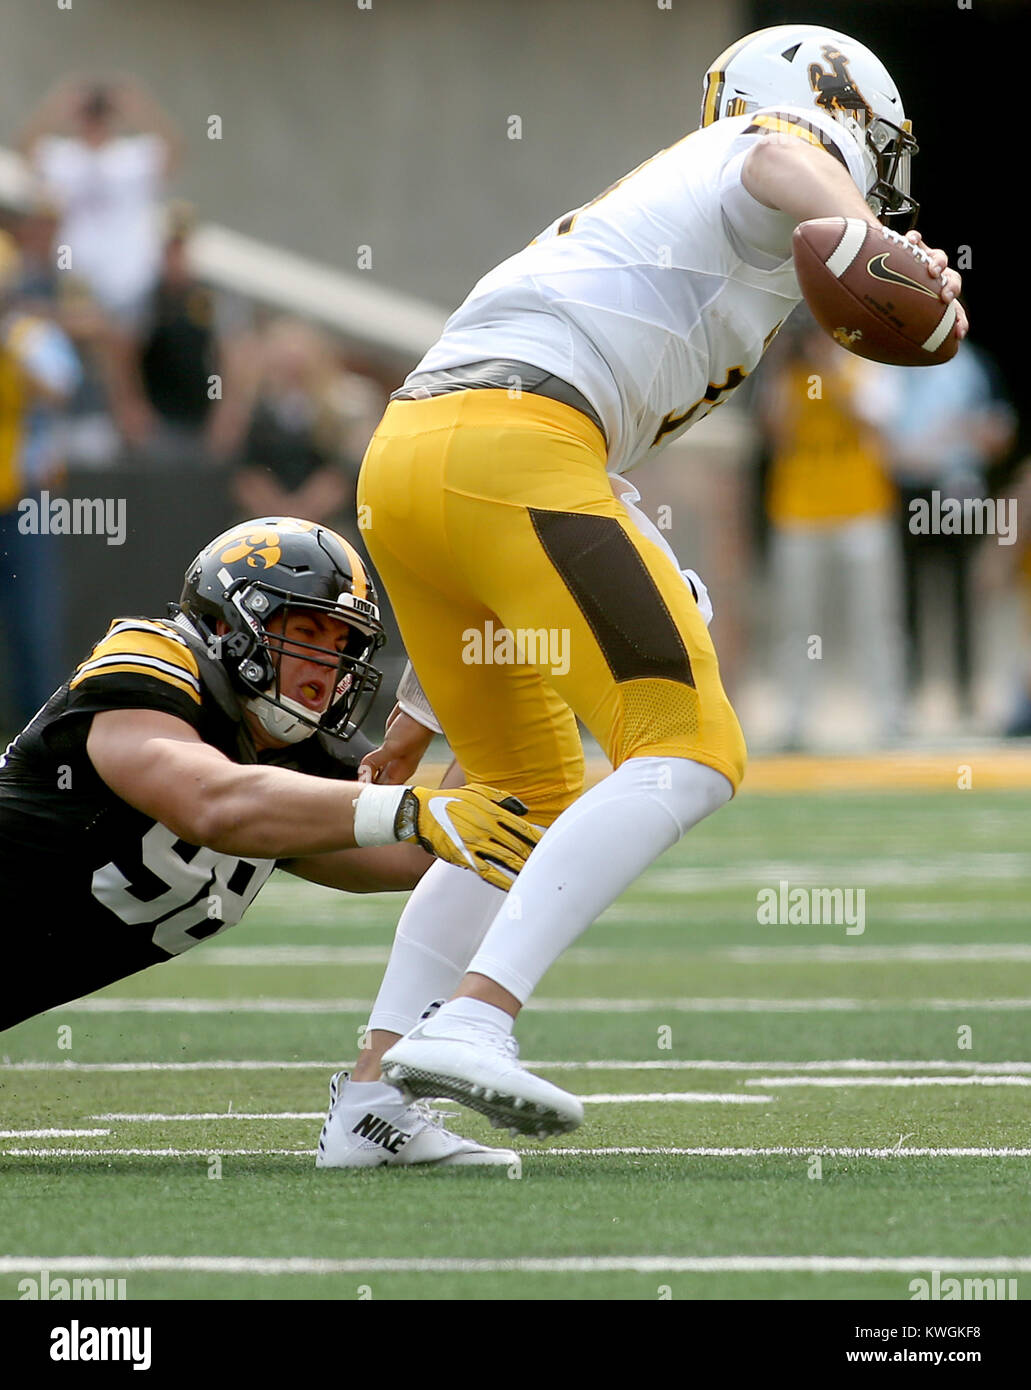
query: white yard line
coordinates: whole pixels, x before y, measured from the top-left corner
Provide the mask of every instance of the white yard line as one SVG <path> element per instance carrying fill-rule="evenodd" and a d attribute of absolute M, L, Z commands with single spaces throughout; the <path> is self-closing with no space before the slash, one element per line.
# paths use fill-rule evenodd
<path fill-rule="evenodd" d="M 936 1076 L 915 1077 L 907 1076 L 879 1077 L 765 1077 L 746 1079 L 745 1085 L 782 1088 L 789 1087 L 819 1087 L 830 1088 L 853 1087 L 891 1087 L 895 1088 L 943 1086 L 1031 1087 L 1031 1077 L 1006 1075 Z"/>
<path fill-rule="evenodd" d="M 811 1156 L 889 1158 L 958 1157 L 1031 1157 L 1031 1148 L 976 1148 L 972 1147 L 932 1148 L 884 1148 L 828 1147 L 814 1145 L 809 1147 L 793 1146 L 744 1147 L 615 1147 L 581 1148 L 571 1147 L 520 1151 L 525 1156 L 559 1155 L 566 1156 L 660 1155 L 694 1157 L 742 1157 Z"/>
<path fill-rule="evenodd" d="M 304 1257 L 272 1258 L 237 1256 L 0 1256 L 0 1274 L 48 1272 L 87 1275 L 141 1273 L 201 1273 L 235 1275 L 321 1275 L 375 1273 L 660 1273 L 913 1273 L 970 1274 L 982 1277 L 1031 1272 L 1031 1256 L 959 1257 L 933 1254 L 887 1257 L 810 1255 L 800 1256 L 741 1255 L 696 1256 L 654 1255 L 578 1257 L 519 1257 L 504 1259 L 447 1257 L 381 1257 L 337 1259 Z"/>
<path fill-rule="evenodd" d="M 198 951 L 192 950 L 184 954 L 178 964 L 185 965 L 231 967 L 248 966 L 273 966 L 378 965 L 385 964 L 390 954 L 390 947 L 338 946 L 239 946 L 214 946 Z"/>
<path fill-rule="evenodd" d="M 207 1159 L 214 1157 L 276 1157 L 280 1156 L 314 1158 L 315 1149 L 233 1148 L 209 1146 L 202 1148 L 147 1148 L 139 1147 L 113 1148 L 60 1148 L 52 1147 L 16 1148 L 0 1148 L 0 1158 L 26 1158 L 115 1157 L 184 1158 L 199 1157 Z"/>
<path fill-rule="evenodd" d="M 765 1072 L 778 1071 L 805 1073 L 828 1071 L 861 1072 L 945 1072 L 1005 1074 L 1031 1074 L 1031 1061 L 981 1061 L 841 1059 L 788 1061 L 720 1059 L 671 1059 L 648 1060 L 605 1059 L 575 1060 L 528 1060 L 523 1064 L 533 1070 L 556 1071 L 646 1071 Z M 0 1062 L 0 1072 L 118 1073 L 232 1071 L 253 1072 L 291 1070 L 331 1071 L 340 1068 L 340 1058 L 333 1060 L 242 1059 L 238 1060 L 78 1062 L 66 1059 L 61 1061 L 29 1060 Z"/>
<path fill-rule="evenodd" d="M 324 1118 L 326 1110 L 314 1112 L 209 1112 L 185 1113 L 115 1112 L 91 1116 L 94 1120 L 137 1123 L 260 1120 L 316 1120 Z M 758 1094 L 692 1092 L 653 1092 L 649 1093 L 618 1093 L 583 1095 L 578 1098 L 585 1104 L 608 1105 L 648 1103 L 678 1103 L 759 1104 L 775 1102 L 775 1097 Z M 109 1131 L 92 1131 L 100 1135 Z M 18 1132 L 12 1132 L 11 1137 L 18 1137 Z M 66 1131 L 70 1135 L 80 1131 Z M 44 1131 L 37 1136 L 43 1138 Z"/>
<path fill-rule="evenodd" d="M 709 891 L 726 891 L 729 879 L 736 886 L 776 887 L 784 879 L 793 886 L 830 885 L 854 886 L 868 889 L 886 886 L 913 888 L 944 884 L 997 882 L 1027 880 L 1027 857 L 1025 852 L 965 852 L 961 855 L 944 850 L 937 856 L 921 852 L 919 861 L 879 858 L 867 860 L 847 859 L 815 863 L 811 860 L 791 862 L 753 860 L 746 864 L 711 867 L 676 867 L 653 869 L 639 879 L 637 887 L 642 896 L 673 896 L 681 900 L 687 894 Z"/>
<path fill-rule="evenodd" d="M 103 1137 L 108 1135 L 112 1132 L 108 1129 L 94 1128 L 39 1128 L 35 1129 L 22 1129 L 0 1130 L 0 1139 L 25 1138 L 62 1138 L 85 1137 Z"/>
<path fill-rule="evenodd" d="M 640 1146 L 587 1148 L 565 1147 L 519 1150 L 523 1157 L 570 1156 L 598 1157 L 621 1156 L 726 1157 L 832 1157 L 884 1159 L 911 1158 L 1030 1158 L 1031 1148 L 993 1147 L 887 1148 L 831 1147 L 815 1144 L 808 1146 L 729 1147 L 700 1147 Z M 214 1157 L 262 1157 L 281 1156 L 314 1157 L 315 1149 L 228 1148 L 213 1145 L 199 1148 L 152 1148 L 138 1147 L 116 1148 L 0 1148 L 0 1157 Z"/>
<path fill-rule="evenodd" d="M 768 1062 L 748 1060 L 711 1059 L 629 1060 L 527 1061 L 526 1066 L 536 1070 L 669 1071 L 684 1070 L 722 1072 L 779 1071 L 805 1073 L 827 1071 L 863 1072 L 942 1072 L 1031 1074 L 1031 1061 L 970 1062 L 937 1060 L 892 1060 L 856 1059 L 785 1061 Z"/>
<path fill-rule="evenodd" d="M 600 1013 L 619 1014 L 649 1012 L 695 1013 L 775 1013 L 973 1011 L 1031 1011 L 1031 998 L 1020 997 L 967 999 L 935 998 L 864 999 L 854 998 L 751 998 L 717 997 L 639 999 L 615 998 L 530 999 L 527 1010 L 546 1013 Z M 121 1013 L 212 1014 L 245 1013 L 267 1014 L 368 1015 L 370 1001 L 354 999 L 234 998 L 99 998 L 84 999 L 57 1007 L 50 1013 Z"/>
<path fill-rule="evenodd" d="M 655 962 L 668 961 L 687 966 L 700 963 L 773 964 L 879 964 L 911 961 L 921 963 L 1031 963 L 1031 945 L 1014 943 L 987 944 L 874 946 L 852 942 L 846 945 L 770 945 L 696 949 L 686 946 L 681 950 L 667 946 L 573 947 L 562 959 L 568 965 L 626 965 L 630 960 Z M 176 966 L 208 966 L 221 968 L 258 967 L 360 966 L 386 964 L 390 947 L 342 946 L 212 946 L 185 953 Z"/>
<path fill-rule="evenodd" d="M 704 959 L 753 964 L 846 963 L 853 964 L 910 963 L 1031 963 L 1031 944 L 980 944 L 875 946 L 864 944 L 832 945 L 796 945 L 744 946 L 724 948 L 706 953 Z"/>
<path fill-rule="evenodd" d="M 682 901 L 674 905 L 666 895 L 655 901 L 634 900 L 615 904 L 598 917 L 591 934 L 606 929 L 621 929 L 627 924 L 646 924 L 649 931 L 666 930 L 679 933 L 686 942 L 690 942 L 693 925 L 703 917 L 736 925 L 745 920 L 754 920 L 754 902 L 750 905 L 746 899 L 701 904 L 691 903 L 692 890 L 688 889 L 677 895 Z M 876 914 L 867 913 L 869 925 L 896 930 L 901 926 L 949 923 L 980 924 L 983 916 L 982 906 L 977 900 L 941 901 L 942 899 L 908 903 L 891 900 L 876 903 Z M 1026 922 L 1026 902 L 1020 897 L 1019 879 L 1015 875 L 1009 891 L 1016 896 L 1013 901 L 995 900 L 992 905 L 992 922 Z M 853 874 L 835 879 L 810 874 L 789 879 L 791 887 L 821 887 L 836 883 L 842 886 L 868 887 L 871 880 L 858 880 Z M 779 888 L 779 879 L 766 879 L 759 887 Z M 775 939 L 777 928 L 773 927 L 771 933 Z M 711 948 L 715 953 L 724 948 Z M 748 895 L 749 884 L 743 890 Z"/>
<path fill-rule="evenodd" d="M 741 1104 L 754 1099 L 762 1103 L 774 1102 L 774 1097 L 746 1095 L 735 1093 L 682 1092 L 674 1093 L 651 1092 L 630 1094 L 608 1093 L 581 1095 L 579 1098 L 583 1104 L 662 1103 L 700 1103 Z"/>
<path fill-rule="evenodd" d="M 98 1115 L 90 1118 L 112 1122 L 152 1123 L 215 1121 L 243 1121 L 298 1120 L 311 1121 L 325 1119 L 326 1111 L 324 1107 L 321 1111 L 297 1112 L 206 1112 L 184 1113 L 134 1112 L 113 1112 L 102 1116 Z"/>

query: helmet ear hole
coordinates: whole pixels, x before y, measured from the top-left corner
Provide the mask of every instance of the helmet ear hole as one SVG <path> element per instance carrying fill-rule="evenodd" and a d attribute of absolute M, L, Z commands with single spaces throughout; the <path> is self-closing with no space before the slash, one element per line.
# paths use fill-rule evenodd
<path fill-rule="evenodd" d="M 242 678 L 250 685 L 263 685 L 269 683 L 264 678 L 266 674 L 265 668 L 259 663 L 252 660 L 248 660 L 241 663 L 239 667 L 239 672 Z"/>

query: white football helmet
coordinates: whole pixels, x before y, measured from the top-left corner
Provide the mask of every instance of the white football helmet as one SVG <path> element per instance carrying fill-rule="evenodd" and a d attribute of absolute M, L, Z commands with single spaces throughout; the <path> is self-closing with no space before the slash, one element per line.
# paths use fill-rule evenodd
<path fill-rule="evenodd" d="M 880 60 L 865 46 L 835 30 L 809 25 L 780 25 L 760 30 L 732 44 L 713 63 L 706 74 L 701 119 L 703 127 L 721 118 L 746 114 L 757 109 L 783 105 L 819 108 L 850 133 L 862 155 L 867 177 L 866 198 L 875 215 L 899 231 L 913 226 L 920 206 L 909 196 L 910 158 L 918 150 L 897 87 Z"/>

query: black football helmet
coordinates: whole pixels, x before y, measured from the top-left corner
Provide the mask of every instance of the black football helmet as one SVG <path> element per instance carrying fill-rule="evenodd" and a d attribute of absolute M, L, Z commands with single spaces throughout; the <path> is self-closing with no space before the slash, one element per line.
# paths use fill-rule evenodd
<path fill-rule="evenodd" d="M 371 661 L 386 640 L 373 581 L 355 547 L 325 525 L 287 517 L 267 517 L 244 522 L 221 534 L 201 551 L 188 568 L 178 607 L 207 643 L 210 656 L 221 663 L 244 707 L 252 710 L 268 733 L 282 743 L 294 743 L 318 731 L 347 739 L 366 717 L 381 680 L 381 673 Z M 295 655 L 303 649 L 313 662 L 334 669 L 334 694 L 321 717 L 280 692 L 280 659 L 284 652 Z M 291 639 L 288 650 L 282 634 L 267 630 L 272 618 L 305 611 L 344 622 L 351 629 L 343 652 Z"/>

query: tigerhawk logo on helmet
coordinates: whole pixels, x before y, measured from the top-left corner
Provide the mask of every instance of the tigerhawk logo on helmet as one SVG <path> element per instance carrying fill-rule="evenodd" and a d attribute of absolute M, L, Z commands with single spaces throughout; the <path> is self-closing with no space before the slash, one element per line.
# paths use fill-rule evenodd
<path fill-rule="evenodd" d="M 781 25 L 757 31 L 732 44 L 715 61 L 706 74 L 701 119 L 702 127 L 726 117 L 743 115 L 770 107 L 811 108 L 828 114 L 849 133 L 861 153 L 867 178 L 866 198 L 875 216 L 895 230 L 907 231 L 915 222 L 920 207 L 910 196 L 910 160 L 918 151 L 896 84 L 875 54 L 849 36 L 816 25 Z"/>
<path fill-rule="evenodd" d="M 293 743 L 319 732 L 338 738 L 349 738 L 367 714 L 382 678 L 371 659 L 386 640 L 373 583 L 356 548 L 329 527 L 293 518 L 273 517 L 252 520 L 231 528 L 207 545 L 189 566 L 179 604 L 172 607 L 173 616 L 186 618 L 208 645 L 209 654 L 221 664 L 244 707 L 254 712 L 265 730 L 280 742 Z M 333 670 L 333 695 L 320 717 L 279 691 L 281 655 L 296 655 L 299 648 L 313 662 Z M 349 629 L 344 651 L 292 639 L 286 644 L 282 631 L 269 631 L 273 619 L 305 612 L 345 623 Z"/>

